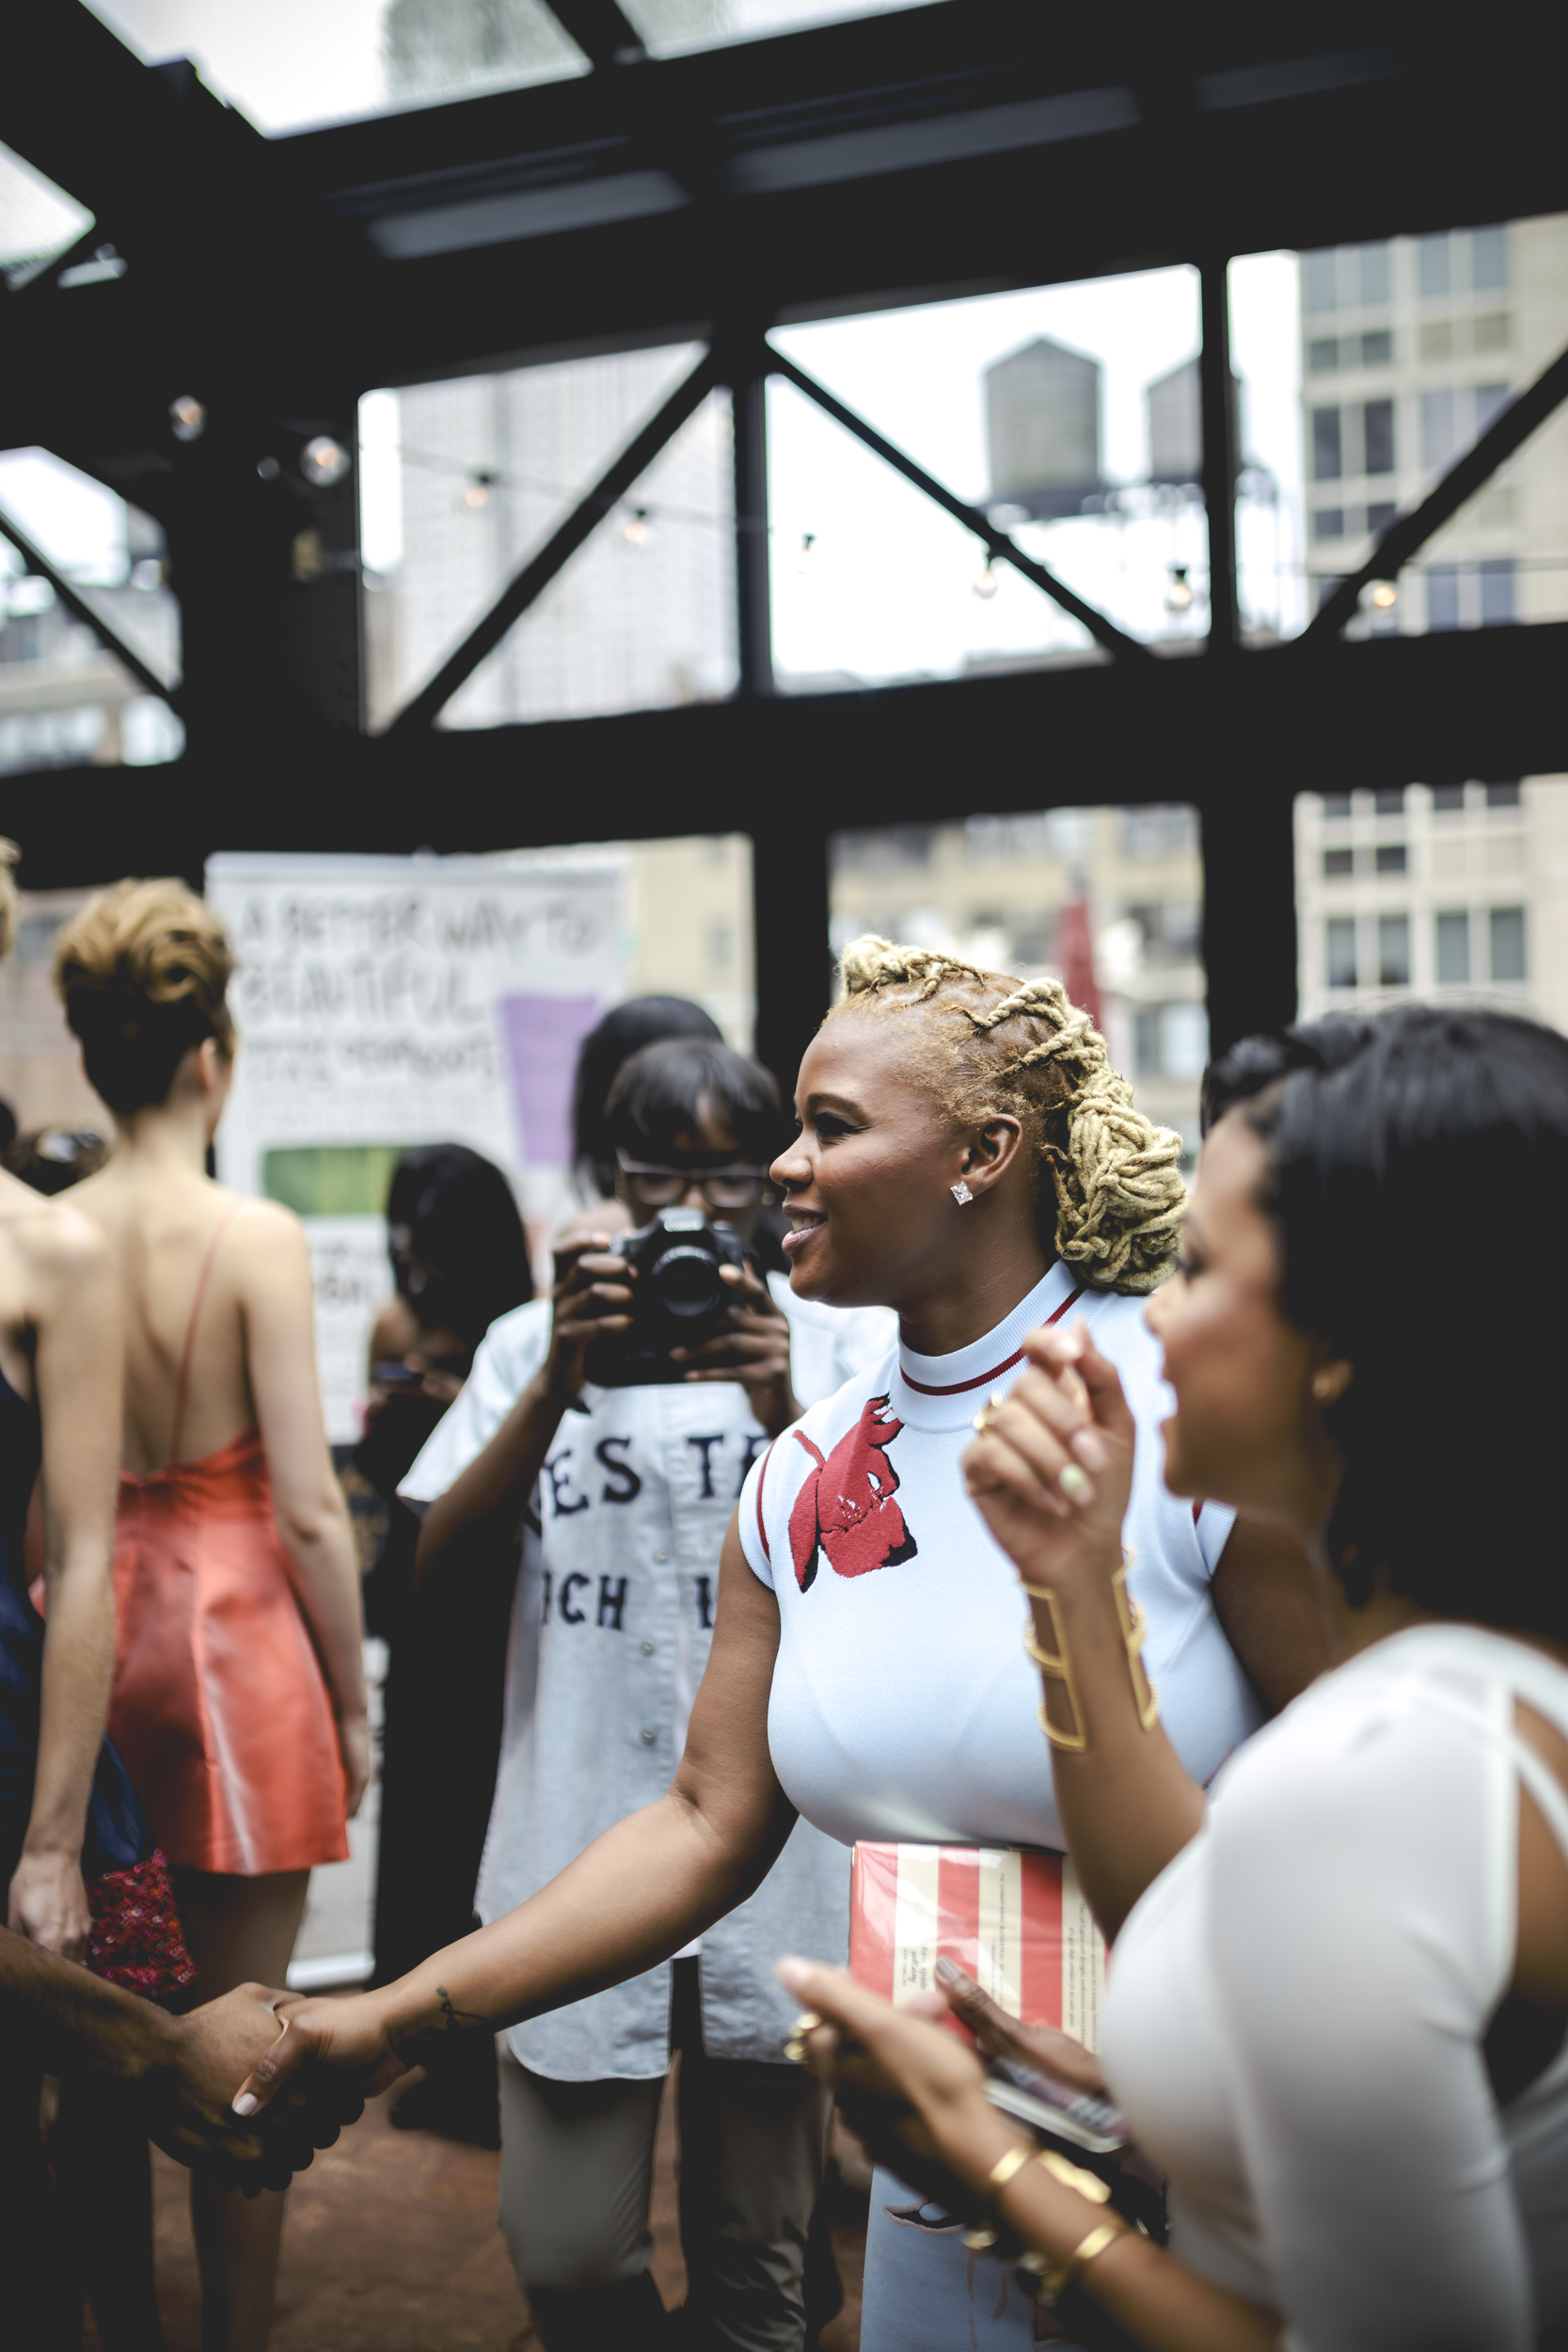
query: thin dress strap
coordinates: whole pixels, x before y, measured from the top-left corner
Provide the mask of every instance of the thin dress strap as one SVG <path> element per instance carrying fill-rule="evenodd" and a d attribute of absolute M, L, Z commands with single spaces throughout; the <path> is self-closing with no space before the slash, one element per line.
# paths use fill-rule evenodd
<path fill-rule="evenodd" d="M 200 1266 L 184 1340 L 179 1375 L 169 1457 L 171 1463 L 178 1462 L 191 1358 L 199 1317 L 210 1276 L 218 1248 L 232 1219 L 244 1204 L 243 1199 L 235 1199 L 220 1217 L 209 1243 Z"/>

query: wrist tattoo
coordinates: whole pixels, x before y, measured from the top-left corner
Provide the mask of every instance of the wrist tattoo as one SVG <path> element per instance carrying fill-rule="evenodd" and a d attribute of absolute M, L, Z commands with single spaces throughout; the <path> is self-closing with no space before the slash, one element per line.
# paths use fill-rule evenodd
<path fill-rule="evenodd" d="M 463 2011 L 454 2006 L 446 1988 L 438 1985 L 440 2025 L 435 2029 L 451 2033 L 469 2026 L 485 2026 L 489 2021 L 479 2013 Z"/>

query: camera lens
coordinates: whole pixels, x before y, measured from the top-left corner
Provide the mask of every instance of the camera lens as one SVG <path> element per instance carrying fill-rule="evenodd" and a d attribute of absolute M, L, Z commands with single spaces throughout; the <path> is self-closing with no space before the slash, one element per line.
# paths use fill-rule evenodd
<path fill-rule="evenodd" d="M 649 1271 L 647 1281 L 667 1312 L 684 1320 L 708 1315 L 727 1302 L 728 1294 L 720 1278 L 717 1262 L 708 1251 L 681 1243 L 661 1253 Z"/>

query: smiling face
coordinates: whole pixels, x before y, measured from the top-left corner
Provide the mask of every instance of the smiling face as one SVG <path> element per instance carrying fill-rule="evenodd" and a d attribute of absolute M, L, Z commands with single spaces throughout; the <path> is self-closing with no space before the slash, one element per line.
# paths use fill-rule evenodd
<path fill-rule="evenodd" d="M 1280 1255 L 1276 1232 L 1262 1204 L 1270 1167 L 1265 1144 L 1238 1110 L 1219 1120 L 1207 1140 L 1188 1208 L 1180 1270 L 1151 1297 L 1148 1325 L 1164 1345 L 1165 1375 L 1176 1393 L 1177 1411 L 1164 1424 L 1167 1485 L 1176 1495 L 1211 1498 L 1282 1521 L 1305 1536 L 1314 1534 L 1325 1517 L 1338 1476 L 1338 1459 L 1323 1427 L 1313 1379 L 1338 1394 L 1348 1377 L 1348 1367 L 1324 1366 L 1318 1343 L 1287 1320 L 1279 1309 Z"/>
<path fill-rule="evenodd" d="M 784 1238 L 795 1293 L 845 1307 L 881 1303 L 899 1307 L 942 1282 L 945 1272 L 971 1263 L 986 1193 L 999 1183 L 1013 1199 L 1013 1218 L 1033 1232 L 1027 1171 L 1017 1152 L 1017 1122 L 998 1120 L 991 1126 L 1006 1132 L 994 1164 L 989 1130 L 974 1136 L 954 1126 L 909 1071 L 911 1034 L 896 1016 L 835 1019 L 820 1030 L 802 1061 L 795 1103 L 802 1132 L 772 1166 L 793 1232 Z M 978 1196 L 960 1215 L 949 1188 L 963 1178 Z"/>

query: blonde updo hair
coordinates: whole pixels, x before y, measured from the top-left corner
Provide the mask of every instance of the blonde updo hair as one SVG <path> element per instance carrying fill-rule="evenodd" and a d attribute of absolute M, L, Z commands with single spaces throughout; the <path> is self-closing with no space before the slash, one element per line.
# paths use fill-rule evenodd
<path fill-rule="evenodd" d="M 866 935 L 850 944 L 841 959 L 845 992 L 827 1017 L 919 1015 L 911 1036 L 912 1069 L 944 1115 L 959 1125 L 977 1125 L 1004 1111 L 1020 1120 L 1033 1161 L 1042 1240 L 1087 1286 L 1131 1294 L 1150 1292 L 1172 1268 L 1185 1198 L 1179 1136 L 1153 1124 L 1133 1107 L 1131 1087 L 1110 1065 L 1103 1039 L 1055 979 L 1018 980 L 946 955 Z"/>
<path fill-rule="evenodd" d="M 125 1115 L 166 1101 L 181 1060 L 192 1046 L 213 1037 L 226 1059 L 233 1055 L 236 1035 L 225 997 L 235 961 L 224 925 L 205 901 L 176 879 L 125 880 L 96 896 L 61 931 L 55 950 L 54 976 L 71 1027 L 81 1042 L 87 1077 L 111 1109 Z"/>
<path fill-rule="evenodd" d="M 15 946 L 20 915 L 20 898 L 13 872 L 21 855 L 17 843 L 0 835 L 0 963 L 8 958 Z"/>

